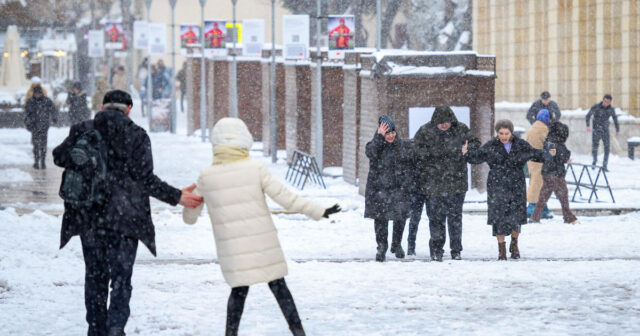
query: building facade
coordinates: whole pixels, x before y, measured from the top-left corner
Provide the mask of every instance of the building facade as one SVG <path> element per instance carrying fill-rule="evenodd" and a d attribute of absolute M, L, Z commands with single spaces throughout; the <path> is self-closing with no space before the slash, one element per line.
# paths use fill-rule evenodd
<path fill-rule="evenodd" d="M 600 101 L 605 93 L 610 93 L 614 96 L 613 105 L 636 116 L 640 116 L 640 0 L 497 0 L 493 1 L 473 0 L 473 47 L 477 52 L 496 55 L 496 101 L 529 102 L 539 98 L 541 91 L 549 91 L 561 109 L 589 108 L 593 103 Z"/>

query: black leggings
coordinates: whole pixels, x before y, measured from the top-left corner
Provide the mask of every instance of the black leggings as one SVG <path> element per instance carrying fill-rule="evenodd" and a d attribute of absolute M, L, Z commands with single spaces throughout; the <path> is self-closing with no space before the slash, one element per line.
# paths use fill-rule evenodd
<path fill-rule="evenodd" d="M 305 334 L 292 296 L 283 277 L 268 283 L 270 289 L 274 295 L 277 301 L 293 335 L 298 336 L 304 336 Z M 233 287 L 228 300 L 227 313 L 226 336 L 233 336 L 237 335 L 241 318 L 243 311 L 246 298 L 249 290 L 248 286 Z"/>

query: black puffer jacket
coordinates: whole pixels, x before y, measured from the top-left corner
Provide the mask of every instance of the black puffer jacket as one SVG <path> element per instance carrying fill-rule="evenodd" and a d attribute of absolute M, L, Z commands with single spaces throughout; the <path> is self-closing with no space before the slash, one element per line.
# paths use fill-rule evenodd
<path fill-rule="evenodd" d="M 111 196 L 104 206 L 86 213 L 80 213 L 66 206 L 62 224 L 61 241 L 61 249 L 72 236 L 82 233 L 91 228 L 105 228 L 142 241 L 154 255 L 156 254 L 154 225 L 151 218 L 149 196 L 152 196 L 164 202 L 175 205 L 180 201 L 181 191 L 165 183 L 153 173 L 153 161 L 150 140 L 145 130 L 139 127 L 121 111 L 113 110 L 105 110 L 98 113 L 93 121 L 86 121 L 71 127 L 70 133 L 63 143 L 54 149 L 53 154 L 55 164 L 63 168 L 69 166 L 71 161 L 68 149 L 74 144 L 77 138 L 89 128 L 89 123 L 94 122 L 95 127 L 106 141 L 109 152 L 107 163 L 111 181 L 109 185 Z"/>
<path fill-rule="evenodd" d="M 419 193 L 436 196 L 449 196 L 466 192 L 468 188 L 468 180 L 467 165 L 461 151 L 465 141 L 469 141 L 468 148 L 471 151 L 480 147 L 480 142 L 465 124 L 458 122 L 452 110 L 445 106 L 438 106 L 434 112 L 431 121 L 420 128 L 414 137 L 414 149 L 418 160 L 417 165 L 420 169 L 420 178 Z M 451 127 L 446 131 L 439 130 L 436 125 L 451 122 Z"/>
<path fill-rule="evenodd" d="M 543 176 L 564 177 L 566 173 L 565 165 L 571 157 L 571 151 L 566 147 L 565 143 L 569 135 L 569 129 L 567 125 L 559 122 L 554 122 L 549 127 L 549 133 L 545 141 L 545 149 L 549 149 L 551 144 L 555 145 L 556 151 L 556 155 L 553 157 L 547 157 L 548 160 L 543 163 L 542 174 Z"/>
<path fill-rule="evenodd" d="M 30 132 L 43 133 L 47 131 L 51 123 L 57 123 L 58 116 L 58 112 L 52 100 L 43 95 L 38 98 L 33 97 L 28 100 L 25 107 L 25 113 L 24 124 Z"/>
<path fill-rule="evenodd" d="M 381 134 L 375 133 L 373 140 L 366 144 L 366 154 L 369 159 L 369 167 L 365 195 L 365 218 L 394 220 L 407 218 L 409 214 L 412 196 L 415 191 L 414 174 L 413 176 L 414 156 L 410 143 L 396 136 L 394 143 L 388 143 Z"/>

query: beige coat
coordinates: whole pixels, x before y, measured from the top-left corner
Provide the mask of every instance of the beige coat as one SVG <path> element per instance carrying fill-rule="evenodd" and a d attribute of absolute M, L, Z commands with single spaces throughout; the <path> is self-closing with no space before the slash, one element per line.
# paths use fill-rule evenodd
<path fill-rule="evenodd" d="M 543 181 L 541 173 L 543 164 L 529 161 L 527 164 L 530 176 L 529 187 L 527 191 L 527 203 L 537 203 L 541 189 L 543 185 Z M 537 149 L 543 149 L 545 140 L 549 132 L 546 124 L 540 121 L 536 121 L 526 133 L 526 140 L 531 146 Z"/>
<path fill-rule="evenodd" d="M 218 258 L 225 280 L 231 287 L 246 286 L 278 279 L 287 275 L 287 267 L 274 224 L 265 198 L 265 194 L 289 211 L 302 213 L 316 220 L 320 219 L 324 212 L 324 208 L 291 192 L 271 175 L 263 163 L 252 160 L 245 160 L 229 164 L 213 165 L 203 170 L 198 180 L 195 192 L 204 197 L 212 224 Z M 184 208 L 183 219 L 187 224 L 194 224 L 202 209 L 202 205 L 195 209 Z"/>

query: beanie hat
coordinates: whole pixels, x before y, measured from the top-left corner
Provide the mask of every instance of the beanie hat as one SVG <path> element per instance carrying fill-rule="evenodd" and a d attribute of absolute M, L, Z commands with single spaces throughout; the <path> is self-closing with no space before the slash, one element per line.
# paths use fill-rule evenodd
<path fill-rule="evenodd" d="M 391 117 L 387 115 L 383 115 L 379 118 L 378 125 L 382 125 L 380 124 L 385 123 L 389 126 L 388 132 L 395 131 L 395 125 Z"/>
<path fill-rule="evenodd" d="M 253 138 L 246 125 L 241 119 L 227 117 L 219 120 L 214 126 L 211 132 L 210 140 L 213 145 L 225 145 L 242 149 L 250 150 L 253 144 Z"/>
<path fill-rule="evenodd" d="M 542 109 L 538 112 L 537 116 L 537 120 L 542 122 L 549 126 L 550 118 L 549 111 L 546 109 Z"/>
<path fill-rule="evenodd" d="M 32 84 L 40 84 L 41 82 L 41 81 L 40 77 L 36 76 L 32 76 L 30 80 Z"/>

